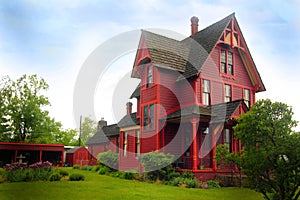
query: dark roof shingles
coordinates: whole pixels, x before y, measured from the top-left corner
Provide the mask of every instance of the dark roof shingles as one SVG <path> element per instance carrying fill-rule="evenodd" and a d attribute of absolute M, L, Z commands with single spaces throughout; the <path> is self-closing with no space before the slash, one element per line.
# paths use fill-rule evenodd
<path fill-rule="evenodd" d="M 97 144 L 104 143 L 109 141 L 108 137 L 118 136 L 119 134 L 119 128 L 117 124 L 113 124 L 113 125 L 106 126 L 101 129 L 98 130 L 95 135 L 92 136 L 86 143 L 86 145 Z"/>

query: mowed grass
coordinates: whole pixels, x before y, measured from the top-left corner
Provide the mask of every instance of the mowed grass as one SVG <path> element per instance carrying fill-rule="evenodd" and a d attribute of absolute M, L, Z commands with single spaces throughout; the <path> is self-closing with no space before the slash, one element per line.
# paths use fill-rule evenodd
<path fill-rule="evenodd" d="M 142 182 L 119 179 L 103 175 L 98 175 L 98 173 L 80 170 L 69 169 L 65 169 L 70 173 L 80 173 L 84 175 L 86 179 L 85 181 L 75 182 L 64 180 L 57 182 L 36 182 L 14 183 L 0 183 L 0 200 L 7 200 L 21 199 L 25 200 L 34 199 L 48 200 L 55 199 L 55 200 L 62 199 L 66 200 L 83 199 L 133 199 L 186 199 L 209 200 L 241 200 L 239 199 L 248 200 L 258 200 L 263 198 L 260 194 L 248 189 L 240 188 L 203 189 L 195 189 L 181 188 L 159 184 L 154 184 Z"/>

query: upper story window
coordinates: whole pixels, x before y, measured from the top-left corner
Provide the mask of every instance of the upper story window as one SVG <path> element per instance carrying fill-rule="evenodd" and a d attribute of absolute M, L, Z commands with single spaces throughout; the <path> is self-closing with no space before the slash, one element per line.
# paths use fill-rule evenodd
<path fill-rule="evenodd" d="M 224 102 L 228 102 L 232 101 L 231 90 L 231 86 L 226 84 L 224 86 L 224 95 L 225 93 L 224 97 L 225 95 Z"/>
<path fill-rule="evenodd" d="M 143 129 L 146 130 L 153 130 L 154 128 L 154 104 L 152 104 L 144 106 L 144 112 L 143 125 Z"/>
<path fill-rule="evenodd" d="M 250 108 L 250 90 L 248 89 L 244 89 L 244 96 L 243 94 L 244 98 L 243 96 L 245 104 L 249 107 L 247 108 Z"/>
<path fill-rule="evenodd" d="M 150 64 L 150 66 L 148 66 L 147 71 L 147 88 L 151 87 L 153 82 L 153 68 Z"/>
<path fill-rule="evenodd" d="M 138 157 L 140 154 L 140 130 L 137 130 L 136 133 L 136 145 L 135 152 Z"/>
<path fill-rule="evenodd" d="M 210 81 L 208 80 L 203 79 L 202 84 L 202 104 L 205 105 L 210 105 Z"/>
<path fill-rule="evenodd" d="M 127 144 L 128 140 L 127 142 L 128 138 L 128 132 L 124 132 L 123 141 L 123 156 L 126 156 L 127 152 Z"/>
<path fill-rule="evenodd" d="M 233 58 L 233 53 L 229 51 L 225 50 L 221 50 L 220 55 L 220 67 L 221 73 L 229 75 L 234 75 Z"/>

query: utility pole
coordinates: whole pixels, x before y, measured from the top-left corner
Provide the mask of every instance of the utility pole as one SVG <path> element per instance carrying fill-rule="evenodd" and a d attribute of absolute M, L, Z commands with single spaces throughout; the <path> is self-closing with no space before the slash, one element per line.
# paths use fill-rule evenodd
<path fill-rule="evenodd" d="M 79 135 L 79 141 L 78 139 L 79 143 L 79 146 L 81 146 L 81 141 L 82 127 L 82 114 L 80 117 L 80 122 Z"/>

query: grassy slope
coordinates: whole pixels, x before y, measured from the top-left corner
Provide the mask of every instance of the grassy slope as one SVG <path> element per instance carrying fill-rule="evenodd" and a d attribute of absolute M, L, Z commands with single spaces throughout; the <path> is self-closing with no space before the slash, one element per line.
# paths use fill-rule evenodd
<path fill-rule="evenodd" d="M 188 199 L 223 200 L 228 199 L 232 200 L 236 199 L 251 200 L 256 200 L 263 199 L 261 195 L 248 189 L 233 188 L 211 189 L 188 189 L 162 185 L 131 181 L 99 175 L 93 172 L 83 171 L 68 169 L 69 173 L 73 173 L 75 172 L 84 174 L 87 180 L 80 182 L 71 182 L 67 181 L 53 182 L 42 182 L 20 183 L 4 183 L 0 184 L 0 200 L 13 199 L 50 199 L 56 199 L 54 200 L 62 199 L 66 200 L 83 199 Z"/>

